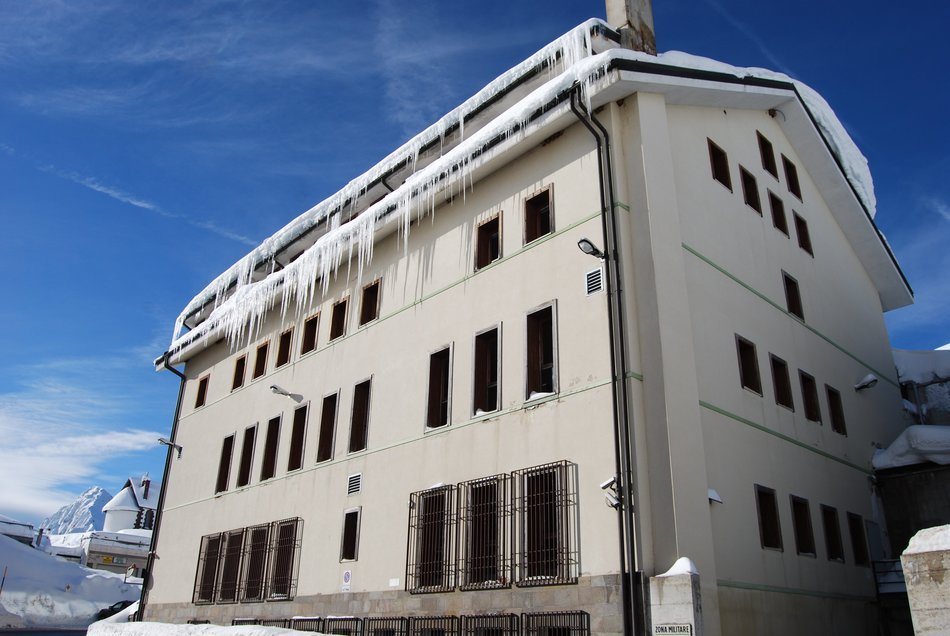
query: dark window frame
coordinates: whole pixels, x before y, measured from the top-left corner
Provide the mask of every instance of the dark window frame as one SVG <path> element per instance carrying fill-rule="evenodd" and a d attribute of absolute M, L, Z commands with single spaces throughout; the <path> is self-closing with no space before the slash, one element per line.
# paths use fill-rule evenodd
<path fill-rule="evenodd" d="M 217 595 L 219 565 L 221 560 L 221 550 L 223 542 L 223 532 L 202 536 L 199 545 L 199 554 L 192 602 L 196 605 L 211 604 L 215 602 Z"/>
<path fill-rule="evenodd" d="M 781 523 L 778 506 L 778 502 L 775 490 L 755 483 L 755 494 L 761 549 L 784 551 L 783 539 L 781 529 Z"/>
<path fill-rule="evenodd" d="M 790 378 L 789 368 L 787 362 L 783 359 L 775 355 L 770 353 L 770 365 L 772 373 L 773 385 L 775 396 L 775 401 L 777 405 L 782 406 L 793 412 L 795 411 L 793 393 Z"/>
<path fill-rule="evenodd" d="M 761 396 L 763 395 L 761 377 L 758 364 L 756 345 L 749 340 L 735 333 L 739 373 L 740 387 Z"/>
<path fill-rule="evenodd" d="M 559 388 L 558 377 L 558 338 L 556 301 L 552 301 L 529 311 L 525 318 L 525 401 L 546 397 L 558 393 Z M 545 324 L 549 325 L 550 333 L 544 334 Z M 550 343 L 545 342 L 546 334 L 550 339 Z M 546 312 L 550 315 L 545 317 Z"/>
<path fill-rule="evenodd" d="M 349 562 L 358 561 L 361 524 L 361 506 L 358 506 L 344 510 L 343 521 L 341 532 L 340 562 Z M 352 536 L 347 535 L 352 527 Z M 355 522 L 351 525 L 351 519 L 355 519 Z"/>
<path fill-rule="evenodd" d="M 793 210 L 793 216 L 798 244 L 800 248 L 814 258 L 814 253 L 809 230 L 807 220 L 796 212 Z"/>
<path fill-rule="evenodd" d="M 797 280 L 786 272 L 782 271 L 784 289 L 785 293 L 787 310 L 789 314 L 804 322 L 805 321 L 803 304 L 800 287 Z"/>
<path fill-rule="evenodd" d="M 837 509 L 833 507 L 822 504 L 820 507 L 822 519 L 823 532 L 825 540 L 826 551 L 828 560 L 843 563 L 845 562 L 845 558 L 839 519 Z"/>
<path fill-rule="evenodd" d="M 523 244 L 528 245 L 555 232 L 554 200 L 553 193 L 553 183 L 534 192 L 526 198 L 523 207 L 524 213 Z"/>
<path fill-rule="evenodd" d="M 426 430 L 432 430 L 442 428 L 451 424 L 454 354 L 454 347 L 451 343 L 430 353 L 427 378 L 425 425 Z M 443 353 L 446 359 L 443 361 Z M 444 361 L 444 370 L 442 367 Z"/>
<path fill-rule="evenodd" d="M 764 136 L 760 131 L 756 131 L 761 162 L 763 169 L 770 174 L 777 180 L 779 179 L 778 169 L 773 146 L 769 139 Z"/>
<path fill-rule="evenodd" d="M 862 516 L 851 512 L 846 512 L 849 534 L 851 540 L 853 560 L 855 565 L 867 568 L 870 564 L 870 560 L 864 521 Z"/>
<path fill-rule="evenodd" d="M 280 432 L 282 420 L 282 414 L 268 420 L 267 426 L 264 437 L 264 444 L 260 475 L 260 482 L 275 478 L 278 462 L 277 462 L 280 443 Z"/>
<path fill-rule="evenodd" d="M 817 553 L 812 521 L 810 514 L 810 506 L 808 500 L 799 496 L 793 495 L 789 495 L 792 517 L 795 542 L 797 555 L 816 557 Z"/>
<path fill-rule="evenodd" d="M 348 312 L 349 296 L 333 303 L 331 310 L 330 330 L 329 341 L 331 342 L 343 337 L 346 335 L 346 327 Z"/>
<path fill-rule="evenodd" d="M 502 258 L 502 212 L 499 213 L 479 223 L 475 230 L 475 246 L 474 271 L 478 271 Z M 494 232 L 490 229 L 494 224 Z"/>
<path fill-rule="evenodd" d="M 454 591 L 456 576 L 457 503 L 457 488 L 453 485 L 444 485 L 410 494 L 409 530 L 407 563 L 405 576 L 406 590 L 413 594 Z"/>
<path fill-rule="evenodd" d="M 510 497 L 510 477 L 507 473 L 463 482 L 458 485 L 459 561 L 457 567 L 459 590 L 493 589 L 510 587 L 511 580 L 510 539 L 511 510 Z"/>
<path fill-rule="evenodd" d="M 351 406 L 351 412 L 348 450 L 349 454 L 365 451 L 368 447 L 368 432 L 370 421 L 372 397 L 372 384 L 373 376 L 357 383 L 354 387 L 353 400 Z M 365 399 L 361 394 L 365 387 Z"/>
<path fill-rule="evenodd" d="M 318 435 L 318 446 L 316 459 L 316 463 L 322 463 L 334 459 L 335 441 L 339 408 L 340 391 L 339 390 L 324 396 L 321 401 L 320 422 L 320 427 Z M 332 403 L 333 409 L 329 422 L 327 422 L 327 401 L 332 398 Z"/>
<path fill-rule="evenodd" d="M 379 319 L 381 302 L 381 278 L 377 278 L 363 287 L 361 293 L 361 297 L 359 327 L 362 327 L 370 323 Z M 375 298 L 371 297 L 375 294 Z"/>
<path fill-rule="evenodd" d="M 786 155 L 782 154 L 781 157 L 786 180 L 786 184 L 788 191 L 801 201 L 803 200 L 801 187 L 796 166 Z"/>
<path fill-rule="evenodd" d="M 501 407 L 502 370 L 501 365 L 502 335 L 501 322 L 476 333 L 473 342 L 473 390 L 472 413 L 475 417 L 498 411 Z M 490 335 L 493 331 L 495 335 L 494 361 L 490 352 Z M 489 406 L 489 396 L 494 395 L 494 406 L 489 409 L 482 407 Z"/>
<path fill-rule="evenodd" d="M 224 438 L 222 445 L 221 455 L 219 457 L 219 465 L 215 489 L 215 494 L 227 492 L 230 478 L 231 464 L 233 463 L 234 447 L 236 439 L 236 435 L 232 434 Z"/>
<path fill-rule="evenodd" d="M 841 393 L 829 385 L 825 384 L 827 402 L 828 404 L 829 418 L 832 431 L 841 435 L 847 436 L 847 429 Z"/>
<path fill-rule="evenodd" d="M 217 595 L 216 604 L 226 604 L 238 602 L 240 589 L 241 579 L 242 560 L 244 548 L 244 528 L 240 528 L 221 533 L 224 546 L 219 566 Z"/>
<path fill-rule="evenodd" d="M 783 200 L 769 189 L 768 197 L 773 226 L 788 238 L 790 238 L 790 232 L 787 217 Z"/>
<path fill-rule="evenodd" d="M 320 313 L 319 311 L 305 318 L 303 325 L 303 331 L 301 339 L 300 355 L 302 356 L 316 350 L 318 341 L 320 318 Z"/>
<path fill-rule="evenodd" d="M 257 438 L 256 434 L 258 423 L 245 428 L 242 438 L 242 446 L 238 469 L 238 474 L 236 484 L 236 488 L 242 488 L 250 485 L 254 459 L 254 454 Z"/>
<path fill-rule="evenodd" d="M 245 528 L 245 539 L 241 579 L 241 590 L 240 597 L 242 602 L 252 602 L 263 601 L 266 596 L 267 575 L 270 552 L 272 523 L 266 523 Z"/>
<path fill-rule="evenodd" d="M 309 422 L 310 402 L 305 402 L 294 409 L 291 427 L 290 445 L 288 453 L 287 472 L 292 472 L 303 468 L 305 459 L 305 452 L 308 426 Z"/>
<path fill-rule="evenodd" d="M 728 156 L 725 150 L 709 138 L 707 138 L 712 179 L 725 187 L 731 192 L 733 191 L 731 177 L 731 172 L 729 167 Z"/>
<path fill-rule="evenodd" d="M 195 409 L 205 406 L 207 398 L 207 394 L 210 381 L 210 373 L 208 373 L 198 379 L 198 383 L 195 401 Z"/>
<path fill-rule="evenodd" d="M 763 213 L 760 195 L 758 188 L 757 182 L 754 175 L 740 164 L 739 169 L 744 201 L 747 206 L 751 208 L 761 217 Z"/>
<path fill-rule="evenodd" d="M 255 362 L 252 371 L 252 380 L 255 380 L 265 375 L 267 370 L 267 361 L 270 341 L 268 340 L 256 346 Z"/>
<path fill-rule="evenodd" d="M 522 613 L 523 636 L 590 636 L 591 632 L 589 612 L 584 611 L 564 611 L 560 612 L 540 612 Z"/>
<path fill-rule="evenodd" d="M 232 392 L 244 386 L 247 372 L 247 355 L 246 353 L 236 358 L 232 380 L 232 385 L 231 390 Z"/>
<path fill-rule="evenodd" d="M 799 378 L 803 401 L 803 413 L 806 420 L 820 424 L 822 424 L 820 405 L 816 380 L 811 374 L 799 369 Z"/>
<path fill-rule="evenodd" d="M 287 364 L 291 361 L 293 346 L 293 341 L 294 327 L 292 326 L 280 333 L 278 340 L 278 350 L 275 359 L 275 369 L 279 368 Z"/>

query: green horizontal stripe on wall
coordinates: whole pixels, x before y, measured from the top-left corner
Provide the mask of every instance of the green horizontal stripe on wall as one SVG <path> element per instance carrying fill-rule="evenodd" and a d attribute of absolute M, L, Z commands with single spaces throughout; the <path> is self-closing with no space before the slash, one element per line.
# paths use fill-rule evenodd
<path fill-rule="evenodd" d="M 837 456 L 796 439 L 771 429 L 762 424 L 753 421 L 733 413 L 702 400 L 699 403 L 701 407 L 751 427 L 821 456 L 869 475 L 873 474 L 870 470 L 843 458 Z"/>
<path fill-rule="evenodd" d="M 725 276 L 808 330 L 875 374 L 881 379 L 896 387 L 900 385 L 886 373 L 882 372 L 860 358 L 835 341 L 812 326 L 793 316 L 783 307 L 758 290 L 731 273 L 727 270 L 685 243 L 682 243 L 682 248 Z"/>
<path fill-rule="evenodd" d="M 753 591 L 803 596 L 860 602 L 872 602 L 876 600 L 873 596 L 866 596 L 804 589 L 760 584 L 718 579 L 716 585 L 723 587 Z"/>

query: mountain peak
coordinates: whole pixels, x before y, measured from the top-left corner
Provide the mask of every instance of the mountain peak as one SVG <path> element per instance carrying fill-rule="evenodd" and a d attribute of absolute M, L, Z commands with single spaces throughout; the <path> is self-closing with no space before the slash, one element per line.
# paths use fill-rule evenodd
<path fill-rule="evenodd" d="M 112 499 L 112 495 L 98 486 L 92 486 L 79 495 L 75 501 L 61 508 L 51 516 L 43 520 L 40 527 L 47 529 L 48 534 L 66 534 L 76 532 L 83 532 L 102 529 L 104 520 L 103 506 Z"/>

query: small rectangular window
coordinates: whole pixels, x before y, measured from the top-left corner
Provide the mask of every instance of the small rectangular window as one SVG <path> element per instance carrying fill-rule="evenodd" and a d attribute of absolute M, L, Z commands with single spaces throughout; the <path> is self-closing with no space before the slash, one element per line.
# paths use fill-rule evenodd
<path fill-rule="evenodd" d="M 274 541 L 271 552 L 268 587 L 268 599 L 291 599 L 296 592 L 298 558 L 300 546 L 300 531 L 301 519 L 297 518 L 272 523 L 274 527 L 272 534 Z"/>
<path fill-rule="evenodd" d="M 474 387 L 473 392 L 474 398 L 473 413 L 477 415 L 497 410 L 499 406 L 498 384 L 499 374 L 499 346 L 498 329 L 495 328 L 477 335 L 475 339 L 474 363 Z"/>
<path fill-rule="evenodd" d="M 791 495 L 790 499 L 792 512 L 794 533 L 795 537 L 797 554 L 816 556 L 816 551 L 808 501 L 800 497 Z"/>
<path fill-rule="evenodd" d="M 430 428 L 436 428 L 446 425 L 449 421 L 451 366 L 451 349 L 447 347 L 434 353 L 430 357 L 426 425 Z"/>
<path fill-rule="evenodd" d="M 260 480 L 264 481 L 275 476 L 276 472 L 277 456 L 279 442 L 280 416 L 270 419 L 269 421 L 265 437 L 265 441 Z"/>
<path fill-rule="evenodd" d="M 786 407 L 794 412 L 794 405 L 787 363 L 782 359 L 770 354 L 770 361 L 771 365 L 776 404 Z"/>
<path fill-rule="evenodd" d="M 290 449 L 287 470 L 292 471 L 300 469 L 303 465 L 304 441 L 305 441 L 308 410 L 308 405 L 304 405 L 295 409 L 292 426 Z"/>
<path fill-rule="evenodd" d="M 764 548 L 782 550 L 783 546 L 777 501 L 774 490 L 759 485 L 755 485 L 761 545 Z"/>
<path fill-rule="evenodd" d="M 762 214 L 762 209 L 760 197 L 755 177 L 741 165 L 739 167 L 744 199 L 745 203 L 754 210 L 761 216 Z"/>
<path fill-rule="evenodd" d="M 347 308 L 348 299 L 343 299 L 333 305 L 331 318 L 330 339 L 331 341 L 340 337 L 345 334 Z"/>
<path fill-rule="evenodd" d="M 762 395 L 761 381 L 757 361 L 755 345 L 740 336 L 736 335 L 737 349 L 741 386 Z"/>
<path fill-rule="evenodd" d="M 727 156 L 726 152 L 710 139 L 707 139 L 712 173 L 712 177 L 731 191 L 732 190 L 730 173 Z"/>
<path fill-rule="evenodd" d="M 847 432 L 843 407 L 840 393 L 835 389 L 827 385 L 825 385 L 832 431 L 842 435 L 847 435 Z"/>
<path fill-rule="evenodd" d="M 864 523 L 861 516 L 853 513 L 848 512 L 847 517 L 850 537 L 851 539 L 854 562 L 856 565 L 863 566 L 869 565 L 869 558 Z"/>
<path fill-rule="evenodd" d="M 552 232 L 553 228 L 550 197 L 550 189 L 546 189 L 528 199 L 525 204 L 525 245 Z"/>
<path fill-rule="evenodd" d="M 234 372 L 232 382 L 232 391 L 236 390 L 244 385 L 245 378 L 247 357 L 246 355 L 241 355 L 235 362 Z"/>
<path fill-rule="evenodd" d="M 334 437 L 336 419 L 338 394 L 334 394 L 324 397 L 322 407 L 320 429 L 318 442 L 317 463 L 332 459 L 333 455 Z"/>
<path fill-rule="evenodd" d="M 802 195 L 796 167 L 783 153 L 782 158 L 783 167 L 785 174 L 787 186 L 789 191 L 800 200 L 802 200 Z"/>
<path fill-rule="evenodd" d="M 290 359 L 293 334 L 293 329 L 291 328 L 283 332 L 280 336 L 278 343 L 278 351 L 275 366 L 276 369 L 288 363 Z"/>
<path fill-rule="evenodd" d="M 352 561 L 357 560 L 358 555 L 360 520 L 360 508 L 345 511 L 343 525 L 340 557 L 340 561 Z"/>
<path fill-rule="evenodd" d="M 367 380 L 357 385 L 354 390 L 354 398 L 348 451 L 351 453 L 363 450 L 367 447 L 367 438 L 369 418 L 371 386 L 371 380 Z"/>
<path fill-rule="evenodd" d="M 256 425 L 246 428 L 243 438 L 243 442 L 236 487 L 243 487 L 250 483 L 253 455 L 256 437 Z"/>
<path fill-rule="evenodd" d="M 526 333 L 526 399 L 531 399 L 540 395 L 555 393 L 557 389 L 557 379 L 555 355 L 555 342 L 553 306 L 548 306 L 527 316 Z"/>
<path fill-rule="evenodd" d="M 844 562 L 844 554 L 839 523 L 837 510 L 833 507 L 822 505 L 821 508 L 822 521 L 828 560 Z"/>
<path fill-rule="evenodd" d="M 215 493 L 223 492 L 228 489 L 228 484 L 234 444 L 234 435 L 230 435 L 224 439 L 219 462 L 219 467 L 215 489 Z"/>
<path fill-rule="evenodd" d="M 257 347 L 253 375 L 253 379 L 263 376 L 266 371 L 269 342 L 265 342 Z"/>
<path fill-rule="evenodd" d="M 380 281 L 377 280 L 363 288 L 362 295 L 360 317 L 360 327 L 378 318 L 379 312 Z"/>
<path fill-rule="evenodd" d="M 798 318 L 804 321 L 804 313 L 800 290 L 797 280 L 786 273 L 782 271 L 787 307 L 789 313 Z"/>
<path fill-rule="evenodd" d="M 210 376 L 205 376 L 199 379 L 195 403 L 195 408 L 198 408 L 204 405 L 206 401 L 208 385 Z"/>
<path fill-rule="evenodd" d="M 789 230 L 783 202 L 780 198 L 769 190 L 768 195 L 773 223 L 774 227 L 787 236 L 789 236 Z"/>
<path fill-rule="evenodd" d="M 808 225 L 806 220 L 796 213 L 793 213 L 796 231 L 799 247 L 810 255 L 814 256 Z"/>
<path fill-rule="evenodd" d="M 778 179 L 778 172 L 774 151 L 771 142 L 759 132 L 757 130 L 757 135 L 762 167 L 773 176 Z"/>
<path fill-rule="evenodd" d="M 307 353 L 316 349 L 318 329 L 319 325 L 319 314 L 315 314 L 305 320 L 303 330 L 303 335 L 301 343 L 301 355 Z"/>
<path fill-rule="evenodd" d="M 821 423 L 821 416 L 818 396 L 817 387 L 814 377 L 803 371 L 799 370 L 799 374 L 804 406 L 804 413 L 807 420 L 819 423 Z"/>
<path fill-rule="evenodd" d="M 478 226 L 476 234 L 476 254 L 475 269 L 476 271 L 486 266 L 500 258 L 500 217 L 496 216 Z"/>

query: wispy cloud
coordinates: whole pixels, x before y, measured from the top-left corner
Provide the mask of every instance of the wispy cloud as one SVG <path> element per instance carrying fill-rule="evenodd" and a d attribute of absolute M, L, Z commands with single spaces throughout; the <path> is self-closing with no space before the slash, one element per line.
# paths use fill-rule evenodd
<path fill-rule="evenodd" d="M 950 221 L 950 204 L 945 200 L 931 196 L 921 197 L 921 202 L 925 208 L 940 215 L 945 220 Z"/>
<path fill-rule="evenodd" d="M 795 74 L 783 61 L 778 58 L 759 36 L 756 30 L 736 18 L 726 10 L 718 0 L 704 0 L 706 4 L 712 8 L 728 23 L 756 46 L 774 68 L 790 76 L 795 76 Z"/>

